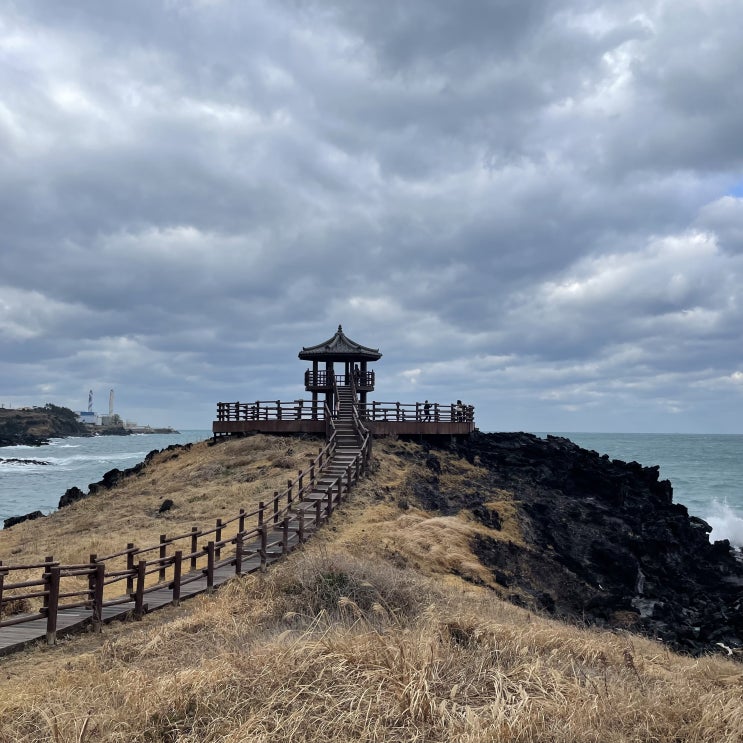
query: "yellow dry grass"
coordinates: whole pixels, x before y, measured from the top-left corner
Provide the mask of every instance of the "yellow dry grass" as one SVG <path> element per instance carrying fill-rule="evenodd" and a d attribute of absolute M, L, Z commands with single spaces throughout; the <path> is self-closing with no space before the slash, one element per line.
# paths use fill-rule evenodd
<path fill-rule="evenodd" d="M 264 574 L 233 581 L 214 595 L 145 618 L 141 623 L 106 626 L 102 635 L 87 635 L 52 649 L 36 649 L 0 661 L 0 742 L 63 741 L 236 743 L 240 742 L 421 741 L 438 742 L 531 741 L 610 743 L 630 741 L 711 741 L 726 743 L 743 740 L 743 667 L 721 658 L 682 658 L 659 644 L 632 635 L 577 628 L 528 613 L 459 578 L 439 579 L 453 568 L 480 576 L 482 568 L 467 550 L 468 530 L 485 528 L 467 518 L 433 516 L 413 507 L 399 509 L 397 487 L 403 487 L 413 466 L 399 443 L 377 444 L 377 470 L 307 546 Z"/>
<path fill-rule="evenodd" d="M 118 553 L 129 543 L 142 547 L 158 544 L 160 534 L 170 536 L 188 533 L 193 526 L 205 529 L 214 527 L 216 518 L 229 519 L 237 515 L 241 507 L 249 512 L 256 509 L 260 501 L 270 502 L 275 490 L 284 490 L 289 479 L 296 481 L 298 472 L 307 468 L 311 456 L 316 455 L 323 442 L 258 435 L 253 437 L 232 439 L 212 446 L 206 441 L 193 444 L 188 450 L 161 451 L 138 474 L 126 479 L 113 489 L 100 492 L 55 512 L 44 519 L 22 523 L 10 529 L 0 531 L 0 558 L 6 564 L 24 565 L 37 562 L 47 556 L 52 556 L 63 564 L 87 564 L 91 553 L 100 556 Z M 39 578 L 39 570 L 13 573 L 13 581 Z M 159 507 L 167 497 L 175 503 L 172 509 L 160 515 Z M 123 594 L 123 586 L 115 583 L 107 592 L 107 596 Z M 168 549 L 182 548 L 188 553 L 190 541 L 185 539 Z M 111 563 L 113 569 L 125 567 L 125 557 Z M 67 579 L 71 591 L 73 585 L 83 586 L 83 579 Z M 236 524 L 224 530 L 224 537 L 234 535 Z"/>

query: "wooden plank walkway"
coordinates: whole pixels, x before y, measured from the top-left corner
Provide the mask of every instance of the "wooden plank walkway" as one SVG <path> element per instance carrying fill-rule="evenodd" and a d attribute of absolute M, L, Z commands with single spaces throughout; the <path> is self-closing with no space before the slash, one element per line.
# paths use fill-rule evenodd
<path fill-rule="evenodd" d="M 344 440 L 337 448 L 310 492 L 300 501 L 294 502 L 287 516 L 287 527 L 281 522 L 272 524 L 268 530 L 268 542 L 271 547 L 261 560 L 261 540 L 257 539 L 244 544 L 240 575 L 250 574 L 260 570 L 263 562 L 267 567 L 300 546 L 300 537 L 306 541 L 326 519 L 326 515 L 317 523 L 319 513 L 328 514 L 340 504 L 347 481 L 338 487 L 339 479 L 362 454 L 361 450 L 346 432 L 348 427 L 344 420 L 338 424 L 344 431 Z M 32 644 L 47 639 L 47 617 L 39 612 L 26 622 L 0 628 L 0 656 L 14 652 Z M 180 601 L 217 588 L 236 576 L 235 557 L 231 563 L 214 567 L 211 590 L 208 582 L 207 569 L 201 569 L 182 574 L 180 584 Z M 81 607 L 67 609 L 60 606 L 57 616 L 56 636 L 61 637 L 82 631 L 93 624 L 92 610 Z M 173 580 L 145 589 L 143 613 L 148 613 L 173 604 Z M 133 597 L 121 596 L 122 603 L 103 607 L 101 619 L 103 623 L 131 618 L 137 612 Z M 109 603 L 118 599 L 106 599 Z"/>

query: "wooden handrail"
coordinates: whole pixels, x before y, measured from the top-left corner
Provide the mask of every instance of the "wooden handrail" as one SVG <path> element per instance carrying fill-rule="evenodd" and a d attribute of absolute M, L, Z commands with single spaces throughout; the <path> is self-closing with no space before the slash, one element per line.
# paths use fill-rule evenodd
<path fill-rule="evenodd" d="M 243 561 L 252 555 L 259 555 L 261 569 L 265 569 L 268 557 L 284 554 L 294 548 L 291 535 L 297 535 L 296 544 L 302 544 L 306 537 L 306 528 L 313 523 L 316 528 L 329 517 L 362 473 L 368 469 L 371 444 L 371 435 L 360 419 L 357 405 L 354 401 L 354 426 L 361 442 L 361 452 L 341 475 L 334 478 L 326 491 L 326 499 L 315 501 L 315 512 L 306 523 L 304 511 L 295 508 L 313 488 L 333 460 L 337 445 L 336 425 L 326 404 L 323 410 L 328 429 L 326 441 L 304 470 L 299 470 L 295 480 L 288 480 L 285 490 L 274 492 L 268 522 L 264 502 L 260 502 L 258 508 L 248 512 L 243 508 L 233 518 L 218 520 L 213 528 L 192 527 L 191 531 L 172 536 L 162 535 L 157 543 L 140 547 L 130 543 L 125 549 L 103 557 L 91 556 L 88 564 L 62 565 L 51 556 L 42 562 L 20 565 L 0 565 L 0 627 L 14 626 L 46 616 L 46 641 L 52 645 L 56 640 L 59 610 L 82 607 L 92 608 L 92 621 L 98 628 L 103 620 L 103 608 L 133 602 L 135 615 L 139 616 L 146 611 L 145 596 L 164 587 L 172 591 L 174 604 L 180 599 L 181 587 L 206 576 L 208 590 L 214 587 L 214 571 L 220 567 L 235 565 L 235 573 L 241 573 Z M 44 604 L 39 612 L 3 618 L 4 610 L 13 602 L 31 598 L 43 598 Z M 41 569 L 44 573 L 39 579 L 7 582 L 13 572 Z M 126 595 L 104 600 L 104 589 L 121 581 L 126 581 Z M 62 590 L 62 580 L 86 578 L 87 588 Z M 190 549 L 179 549 L 168 555 L 169 547 L 182 540 L 190 540 Z M 239 526 L 233 536 L 225 536 L 223 531 L 237 522 Z M 113 562 L 126 556 L 126 569 L 114 567 Z M 280 534 L 279 540 L 268 540 L 269 529 Z M 203 547 L 198 546 L 199 539 L 216 536 Z M 155 583 L 145 586 L 146 579 L 153 575 L 159 576 Z M 142 556 L 158 550 L 158 556 L 148 560 Z M 184 561 L 190 561 L 190 573 L 182 570 Z M 256 547 L 246 545 L 246 539 L 256 540 Z M 246 529 L 246 520 L 251 520 L 255 525 Z M 205 559 L 206 567 L 199 569 L 197 565 Z M 81 599 L 68 604 L 63 601 L 77 598 Z M 23 593 L 25 588 L 42 589 Z M 298 519 L 298 525 L 292 525 L 292 519 Z M 221 550 L 230 551 L 224 557 Z"/>
<path fill-rule="evenodd" d="M 426 422 L 463 422 L 470 423 L 474 422 L 474 406 L 462 403 L 441 404 L 436 402 L 432 403 L 409 403 L 373 401 L 366 405 L 365 419 L 372 421 L 384 421 L 405 422 L 409 421 Z"/>

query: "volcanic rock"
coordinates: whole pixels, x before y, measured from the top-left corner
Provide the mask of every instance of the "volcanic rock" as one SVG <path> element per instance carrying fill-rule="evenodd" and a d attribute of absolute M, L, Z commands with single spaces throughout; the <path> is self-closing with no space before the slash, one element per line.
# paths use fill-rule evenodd
<path fill-rule="evenodd" d="M 664 640 L 679 650 L 695 653 L 717 650 L 718 641 L 732 648 L 743 648 L 743 561 L 726 540 L 709 544 L 710 526 L 700 519 L 689 515 L 684 505 L 674 503 L 671 482 L 659 479 L 659 468 L 615 460 L 584 449 L 565 438 L 549 436 L 545 439 L 526 433 L 476 434 L 451 445 L 452 450 L 478 467 L 479 478 L 442 488 L 436 466 L 431 466 L 434 444 L 423 455 L 414 480 L 408 483 L 420 506 L 446 515 L 468 510 L 479 522 L 493 529 L 493 536 L 478 535 L 471 545 L 483 564 L 490 567 L 498 584 L 518 590 L 519 601 L 560 617 L 612 627 L 627 627 Z M 501 528 L 501 516 L 488 505 L 495 491 L 510 493 L 524 544 L 505 541 L 494 531 Z"/>

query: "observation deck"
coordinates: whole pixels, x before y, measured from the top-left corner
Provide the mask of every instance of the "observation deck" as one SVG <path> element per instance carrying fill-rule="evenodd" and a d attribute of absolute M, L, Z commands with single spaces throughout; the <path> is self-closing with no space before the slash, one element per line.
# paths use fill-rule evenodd
<path fill-rule="evenodd" d="M 368 393 L 374 391 L 376 379 L 375 372 L 367 367 L 382 357 L 379 350 L 364 346 L 348 338 L 339 324 L 336 334 L 320 344 L 303 348 L 298 355 L 300 359 L 312 362 L 312 367 L 304 372 L 305 390 L 311 394 L 311 398 L 288 401 L 222 402 L 217 403 L 217 414 L 212 426 L 213 436 L 253 433 L 297 434 L 304 433 L 328 435 L 338 414 L 339 396 L 350 400 L 357 411 L 358 417 L 374 436 L 392 435 L 451 436 L 467 435 L 474 431 L 474 407 L 458 400 L 454 403 L 424 402 L 401 403 L 368 401 Z"/>

